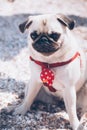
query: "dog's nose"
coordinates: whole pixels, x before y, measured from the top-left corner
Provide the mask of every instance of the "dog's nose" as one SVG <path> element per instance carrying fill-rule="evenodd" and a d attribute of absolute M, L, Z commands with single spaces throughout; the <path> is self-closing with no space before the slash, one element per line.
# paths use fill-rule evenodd
<path fill-rule="evenodd" d="M 42 36 L 40 40 L 41 43 L 48 43 L 48 38 L 44 36 Z"/>

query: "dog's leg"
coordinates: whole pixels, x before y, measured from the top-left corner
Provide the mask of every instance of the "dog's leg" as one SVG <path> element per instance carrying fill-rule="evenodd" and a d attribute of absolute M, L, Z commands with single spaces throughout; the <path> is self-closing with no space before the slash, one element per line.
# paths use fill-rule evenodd
<path fill-rule="evenodd" d="M 38 93 L 41 87 L 41 84 L 36 81 L 35 81 L 35 79 L 32 79 L 30 80 L 29 88 L 27 88 L 27 92 L 25 96 L 23 103 L 15 109 L 14 114 L 21 114 L 24 115 L 27 112 L 28 109 L 30 109 L 30 106 L 32 105 L 33 101 Z M 33 80 L 34 80 L 34 81 Z"/>
<path fill-rule="evenodd" d="M 73 130 L 77 130 L 77 129 L 79 125 L 79 121 L 77 117 L 76 108 L 76 93 L 75 86 L 69 86 L 71 87 L 66 87 L 64 91 L 64 92 L 63 96 L 64 94 L 64 99 L 66 108 L 69 115 L 70 123 L 73 128 Z"/>

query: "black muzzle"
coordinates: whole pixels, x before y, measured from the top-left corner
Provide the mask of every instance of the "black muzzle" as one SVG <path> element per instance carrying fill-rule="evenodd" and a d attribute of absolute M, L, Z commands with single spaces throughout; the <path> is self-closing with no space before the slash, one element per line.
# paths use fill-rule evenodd
<path fill-rule="evenodd" d="M 52 40 L 46 35 L 44 34 L 45 35 L 40 35 L 35 41 L 33 44 L 33 48 L 39 52 L 43 53 L 47 53 L 54 52 L 56 51 L 58 47 L 57 43 L 56 43 Z"/>

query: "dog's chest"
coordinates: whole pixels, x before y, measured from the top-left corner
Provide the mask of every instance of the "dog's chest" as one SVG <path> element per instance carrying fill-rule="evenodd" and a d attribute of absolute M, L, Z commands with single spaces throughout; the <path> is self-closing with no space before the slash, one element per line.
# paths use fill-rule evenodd
<path fill-rule="evenodd" d="M 80 63 L 78 59 L 74 61 L 68 65 L 63 66 L 61 67 L 53 68 L 51 69 L 54 74 L 54 78 L 52 86 L 58 91 L 54 92 L 49 91 L 49 88 L 46 86 L 43 87 L 47 90 L 46 91 L 56 96 L 58 96 L 62 97 L 64 90 L 66 87 L 72 87 L 72 86 L 77 84 L 79 81 L 81 76 L 80 69 L 80 64 L 78 63 Z"/>
<path fill-rule="evenodd" d="M 49 90 L 49 87 L 44 85 L 45 90 L 50 93 L 54 95 L 56 94 L 58 96 L 62 96 L 62 92 L 63 92 L 65 86 L 64 83 L 64 78 L 66 75 L 66 70 L 64 68 L 66 67 L 61 67 L 52 69 L 51 68 L 52 74 L 54 74 L 54 79 L 52 80 L 52 84 L 51 84 L 54 89 L 56 89 L 56 92 L 53 92 Z"/>
<path fill-rule="evenodd" d="M 58 95 L 62 96 L 62 92 L 64 92 L 64 90 L 66 87 L 70 87 L 74 85 L 75 86 L 79 81 L 81 77 L 81 72 L 80 68 L 81 70 L 80 63 L 80 59 L 78 58 L 76 59 L 72 62 L 66 65 L 58 67 L 49 68 L 49 69 L 54 76 L 53 78 L 51 74 L 51 76 L 50 79 L 51 77 L 53 81 L 51 82 L 51 86 L 56 90 L 57 90 L 56 92 L 48 91 L 50 90 L 48 86 L 50 84 L 46 82 L 47 78 L 44 80 L 44 75 L 41 77 L 41 74 L 43 74 L 42 69 L 44 67 L 42 67 L 38 65 L 33 63 L 33 65 L 35 65 L 32 71 L 33 76 L 36 77 L 33 79 L 39 79 L 38 82 L 39 82 L 44 85 L 44 86 L 46 90 L 54 95 L 58 94 L 56 95 L 60 96 Z M 46 86 L 44 83 L 44 81 L 48 84 Z"/>

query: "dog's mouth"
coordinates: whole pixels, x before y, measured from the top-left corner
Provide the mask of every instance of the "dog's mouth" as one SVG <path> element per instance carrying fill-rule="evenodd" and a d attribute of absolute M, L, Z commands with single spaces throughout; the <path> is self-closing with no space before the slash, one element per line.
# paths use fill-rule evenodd
<path fill-rule="evenodd" d="M 51 54 L 59 50 L 62 45 L 62 41 L 61 43 L 59 43 L 51 39 L 47 36 L 45 35 L 41 35 L 43 36 L 40 36 L 36 39 L 32 45 L 35 50 L 43 54 L 48 54 L 46 55 Z"/>

